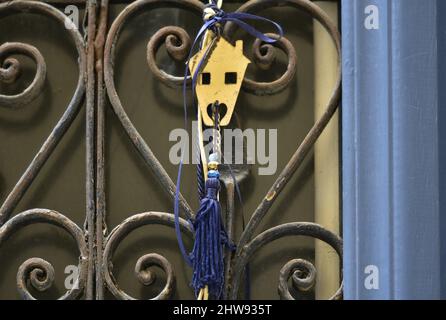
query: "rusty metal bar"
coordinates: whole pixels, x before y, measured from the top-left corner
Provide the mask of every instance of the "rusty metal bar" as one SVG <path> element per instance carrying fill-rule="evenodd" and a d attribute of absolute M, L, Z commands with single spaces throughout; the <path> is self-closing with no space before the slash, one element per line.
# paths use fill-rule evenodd
<path fill-rule="evenodd" d="M 102 0 L 100 5 L 98 27 L 96 33 L 95 46 L 96 60 L 95 69 L 96 67 L 97 91 L 96 136 L 96 259 L 95 263 L 96 267 L 96 300 L 104 300 L 104 280 L 102 268 L 102 263 L 104 243 L 104 236 L 106 233 L 106 212 L 105 189 L 105 156 L 104 147 L 105 143 L 104 139 L 105 129 L 105 90 L 103 70 L 103 58 L 108 16 L 108 0 Z"/>
<path fill-rule="evenodd" d="M 95 202 L 96 198 L 95 191 L 95 50 L 94 43 L 96 32 L 96 0 L 89 0 L 87 6 L 88 21 L 87 36 L 87 45 L 86 49 L 87 55 L 87 80 L 86 103 L 86 229 L 88 241 L 89 258 L 88 261 L 88 270 L 86 294 L 86 299 L 90 300 L 94 299 L 95 277 L 95 261 L 96 255 L 95 251 L 96 247 L 95 226 Z"/>
<path fill-rule="evenodd" d="M 226 208 L 226 219 L 225 223 L 227 232 L 228 239 L 231 241 L 234 241 L 234 231 L 235 227 L 234 223 L 235 221 L 234 217 L 235 209 L 235 205 L 234 201 L 235 195 L 235 187 L 233 182 L 225 183 L 226 195 L 227 199 Z M 230 291 L 232 267 L 234 254 L 231 250 L 227 250 L 225 257 L 225 298 L 227 299 Z"/>

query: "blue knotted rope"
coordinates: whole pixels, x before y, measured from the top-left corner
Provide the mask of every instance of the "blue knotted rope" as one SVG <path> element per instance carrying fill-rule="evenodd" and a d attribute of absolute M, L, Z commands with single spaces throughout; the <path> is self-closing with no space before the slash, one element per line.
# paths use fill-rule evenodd
<path fill-rule="evenodd" d="M 193 226 L 195 234 L 194 248 L 189 256 L 186 251 L 181 235 L 179 217 L 179 198 L 184 154 L 182 153 L 178 171 L 174 205 L 175 229 L 180 250 L 184 259 L 194 269 L 192 283 L 196 296 L 203 287 L 207 286 L 211 295 L 217 299 L 221 296 L 224 280 L 223 246 L 225 246 L 233 250 L 234 248 L 229 242 L 224 226 L 221 220 L 221 208 L 217 197 L 220 186 L 218 171 L 209 170 L 206 185 L 206 196 L 201 200 L 200 207 L 193 221 L 189 221 Z M 283 31 L 280 25 L 266 18 L 246 13 L 227 13 L 217 6 L 215 0 L 205 7 L 212 10 L 204 10 L 204 24 L 197 33 L 189 53 L 185 69 L 183 87 L 184 126 L 187 130 L 187 83 L 189 71 L 189 62 L 196 47 L 202 40 L 205 33 L 209 30 L 220 36 L 220 28 L 227 22 L 233 22 L 251 35 L 266 43 L 274 43 L 278 40 L 269 37 L 248 24 L 243 20 L 254 20 L 267 22 L 273 25 L 279 33 L 279 39 L 283 36 Z M 216 39 L 215 37 L 213 41 L 208 47 L 203 57 L 198 63 L 192 77 L 192 94 L 195 99 L 195 89 L 198 77 L 207 59 Z"/>
<path fill-rule="evenodd" d="M 198 197 L 200 201 L 205 197 L 205 181 L 204 176 L 203 163 L 201 159 L 201 157 L 199 157 L 199 160 L 197 166 L 197 179 L 198 193 Z"/>

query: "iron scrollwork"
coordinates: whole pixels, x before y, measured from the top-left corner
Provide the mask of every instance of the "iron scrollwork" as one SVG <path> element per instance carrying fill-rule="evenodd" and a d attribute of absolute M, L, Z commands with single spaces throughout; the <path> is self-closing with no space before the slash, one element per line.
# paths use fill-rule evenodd
<path fill-rule="evenodd" d="M 63 300 L 68 299 L 74 299 L 80 296 L 85 286 L 87 271 L 87 262 L 88 258 L 87 247 L 83 231 L 72 221 L 60 213 L 55 211 L 44 209 L 33 209 L 18 214 L 6 222 L 0 229 L 0 246 L 16 231 L 30 224 L 43 223 L 54 225 L 66 231 L 75 241 L 79 250 L 79 260 L 78 269 L 79 273 L 76 284 L 62 296 L 59 299 Z M 30 258 L 21 265 L 17 273 L 17 287 L 22 298 L 29 300 L 35 299 L 29 291 L 27 287 L 27 280 L 29 279 L 32 286 L 39 291 L 44 291 L 48 289 L 52 286 L 54 279 L 54 269 L 52 265 L 44 259 L 38 258 Z"/>
<path fill-rule="evenodd" d="M 134 230 L 143 226 L 153 224 L 174 227 L 174 218 L 171 213 L 149 212 L 133 215 L 117 226 L 108 235 L 105 221 L 104 172 L 104 102 L 107 95 L 114 111 L 134 146 L 162 188 L 173 199 L 177 188 L 149 146 L 129 118 L 121 102 L 114 83 L 114 51 L 121 29 L 136 14 L 163 7 L 181 8 L 193 12 L 200 19 L 205 4 L 197 0 L 136 0 L 123 9 L 107 31 L 108 0 L 86 2 L 88 22 L 84 37 L 76 28 L 66 29 L 78 49 L 79 79 L 74 95 L 62 117 L 0 209 L 0 247 L 13 232 L 25 225 L 35 223 L 47 223 L 55 225 L 67 231 L 76 242 L 79 250 L 79 266 L 78 289 L 67 291 L 60 299 L 78 298 L 83 293 L 87 299 L 103 299 L 105 286 L 117 299 L 135 299 L 120 288 L 113 275 L 113 254 L 123 239 Z M 339 31 L 322 10 L 309 0 L 250 0 L 243 4 L 237 11 L 254 13 L 266 9 L 279 6 L 287 6 L 303 11 L 321 23 L 333 41 L 338 53 L 338 76 L 331 98 L 321 118 L 315 123 L 252 215 L 240 239 L 230 265 L 226 291 L 228 299 L 237 299 L 241 280 L 246 264 L 260 248 L 280 238 L 292 236 L 305 236 L 315 238 L 328 243 L 342 259 L 342 239 L 317 224 L 298 222 L 275 226 L 255 236 L 257 227 L 314 145 L 335 112 L 340 102 L 341 90 L 341 48 Z M 61 213 L 44 209 L 32 209 L 8 218 L 73 121 L 82 104 L 86 96 L 87 120 L 87 165 L 86 182 L 87 186 L 86 225 L 82 229 Z M 45 60 L 37 49 L 27 44 L 7 43 L 0 46 L 0 81 L 11 82 L 16 80 L 20 71 L 20 64 L 10 54 L 24 54 L 33 59 L 36 65 L 36 75 L 30 86 L 16 96 L 0 95 L 0 106 L 13 107 L 25 105 L 38 96 L 42 89 L 46 72 Z M 270 82 L 261 82 L 246 77 L 241 88 L 248 93 L 258 95 L 273 95 L 285 89 L 290 83 L 296 73 L 297 57 L 294 47 L 288 39 L 283 37 L 274 44 L 266 44 L 257 39 L 252 46 L 253 59 L 257 67 L 266 70 L 272 67 L 278 50 L 283 51 L 288 60 L 287 68 L 279 78 Z M 148 68 L 159 81 L 172 88 L 179 88 L 183 83 L 183 77 L 170 74 L 157 66 L 156 59 L 158 50 L 164 45 L 170 57 L 176 61 L 184 61 L 190 49 L 191 37 L 183 28 L 176 26 L 166 26 L 157 31 L 147 42 L 147 58 Z M 315 285 L 316 270 L 313 264 L 306 260 L 295 259 L 285 264 L 280 273 L 278 291 L 281 299 L 293 299 L 289 286 L 289 279 L 298 291 L 307 291 Z M 17 285 L 21 296 L 26 299 L 34 299 L 26 287 L 27 279 L 36 290 L 46 290 L 51 286 L 55 269 L 46 261 L 39 258 L 31 258 L 23 263 L 18 272 Z M 168 278 L 163 290 L 153 299 L 169 299 L 175 289 L 175 273 L 169 261 L 160 254 L 150 253 L 139 258 L 135 266 L 135 275 L 142 285 L 149 286 L 154 282 L 155 274 L 150 270 L 154 266 L 160 267 Z M 67 21 L 65 15 L 53 6 L 37 1 L 16 0 L 0 5 L 0 11 L 9 13 L 30 11 L 49 16 L 63 24 Z M 180 196 L 180 207 L 184 217 L 181 221 L 182 232 L 192 238 L 193 232 L 187 220 L 195 216 L 184 196 Z M 224 28 L 224 36 L 231 41 L 237 27 L 229 22 Z M 330 299 L 342 298 L 342 285 Z"/>
<path fill-rule="evenodd" d="M 15 232 L 26 225 L 39 223 L 52 224 L 68 232 L 76 242 L 79 250 L 79 274 L 76 286 L 65 293 L 60 299 L 75 299 L 81 295 L 86 285 L 86 281 L 88 253 L 83 231 L 72 221 L 60 213 L 45 209 L 33 209 L 19 213 L 12 218 L 9 218 L 19 202 L 72 123 L 80 108 L 85 94 L 86 74 L 86 55 L 83 37 L 73 25 L 67 32 L 76 47 L 78 57 L 79 79 L 73 96 L 62 116 L 22 176 L 7 197 L 0 209 L 0 247 Z M 0 94 L 0 106 L 14 108 L 23 106 L 34 100 L 41 92 L 46 78 L 46 62 L 38 49 L 26 43 L 4 43 L 0 47 L 0 81 L 12 83 L 17 80 L 20 72 L 20 62 L 10 56 L 14 54 L 29 56 L 36 63 L 36 73 L 34 79 L 30 85 L 20 93 L 15 95 L 6 95 Z M 20 294 L 24 299 L 34 299 L 27 287 L 27 279 L 37 291 L 45 291 L 51 287 L 54 279 L 54 268 L 50 263 L 40 258 L 31 258 L 24 262 L 20 267 L 17 274 L 17 287 Z M 25 12 L 29 12 L 47 16 L 63 25 L 68 22 L 65 15 L 60 11 L 52 6 L 41 2 L 27 1 L 11 1 L 0 4 L 0 13 L 8 15 Z"/>
<path fill-rule="evenodd" d="M 238 244 L 238 250 L 234 258 L 231 270 L 232 280 L 228 287 L 230 299 L 237 299 L 240 279 L 245 265 L 256 250 L 270 242 L 282 237 L 294 235 L 302 235 L 317 238 L 331 245 L 341 257 L 342 253 L 342 240 L 338 237 L 320 226 L 308 223 L 298 223 L 283 225 L 272 228 L 253 238 L 254 232 L 260 222 L 310 150 L 338 107 L 340 96 L 340 68 L 337 81 L 332 96 L 325 112 L 312 128 L 253 215 Z M 113 80 L 114 45 L 121 29 L 125 22 L 138 12 L 164 6 L 173 5 L 201 14 L 204 6 L 201 2 L 190 0 L 185 1 L 171 0 L 141 0 L 133 3 L 125 8 L 111 26 L 105 46 L 105 81 L 110 100 L 115 111 L 137 150 L 157 177 L 162 187 L 173 199 L 175 186 L 160 164 L 148 145 L 140 135 L 128 117 L 117 95 Z M 271 67 L 276 55 L 275 50 L 280 49 L 288 56 L 288 64 L 285 73 L 273 82 L 260 82 L 247 78 L 243 81 L 243 89 L 247 92 L 258 95 L 271 95 L 279 92 L 288 86 L 296 71 L 297 58 L 293 45 L 285 38 L 281 38 L 275 45 L 265 44 L 256 39 L 252 47 L 254 60 L 259 68 L 266 69 Z M 191 38 L 185 30 L 177 26 L 166 26 L 156 32 L 149 41 L 147 47 L 147 60 L 149 68 L 157 79 L 171 88 L 179 88 L 183 83 L 183 77 L 170 74 L 158 67 L 156 63 L 156 55 L 159 48 L 164 44 L 169 55 L 176 61 L 184 61 L 191 46 Z M 323 25 L 333 40 L 339 55 L 338 62 L 340 66 L 340 37 L 337 29 L 323 11 L 316 5 L 306 0 L 291 0 L 287 1 L 271 0 L 252 0 L 241 6 L 238 12 L 253 12 L 280 5 L 287 5 L 307 12 Z M 287 287 L 288 279 L 292 278 L 294 283 L 299 290 L 308 290 L 314 283 L 316 268 L 310 263 L 302 259 L 288 263 L 281 272 L 279 290 L 280 297 L 284 299 L 293 299 Z M 186 218 L 193 216 L 190 207 L 182 196 L 180 203 Z M 230 39 L 235 30 L 235 26 L 229 23 L 224 30 L 224 36 Z M 342 285 L 331 298 L 336 300 L 342 296 Z M 130 298 L 120 292 L 114 295 L 120 298 Z M 104 270 L 107 279 L 109 270 Z M 189 86 L 191 81 L 187 79 Z"/>
<path fill-rule="evenodd" d="M 155 212 L 149 212 L 134 215 L 129 218 L 112 230 L 108 237 L 106 246 L 104 252 L 104 274 L 108 289 L 112 292 L 114 296 L 120 299 L 131 300 L 135 299 L 119 288 L 112 274 L 112 269 L 113 265 L 111 259 L 115 250 L 119 244 L 129 233 L 142 226 L 152 224 L 165 225 L 170 227 L 174 227 L 174 218 L 172 214 Z M 158 254 L 152 253 L 143 256 L 139 258 L 135 266 L 135 274 L 138 279 L 143 285 L 148 286 L 152 284 L 155 279 L 155 275 L 149 268 L 156 266 L 160 267 L 165 273 L 167 277 L 166 285 L 163 289 L 153 300 L 158 300 L 170 298 L 175 288 L 175 277 L 173 269 L 169 261 L 164 257 Z M 188 222 L 181 218 L 180 223 L 182 231 L 192 238 L 193 232 Z"/>

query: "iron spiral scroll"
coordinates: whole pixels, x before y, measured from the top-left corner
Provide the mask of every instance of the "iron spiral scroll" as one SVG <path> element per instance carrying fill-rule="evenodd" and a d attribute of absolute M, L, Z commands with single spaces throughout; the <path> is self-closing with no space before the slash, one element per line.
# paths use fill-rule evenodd
<path fill-rule="evenodd" d="M 76 243 L 79 252 L 78 277 L 75 286 L 64 293 L 59 299 L 75 299 L 81 296 L 86 285 L 88 253 L 85 237 L 85 232 L 71 220 L 62 214 L 53 210 L 45 209 L 31 209 L 17 214 L 10 218 L 12 213 L 70 126 L 81 107 L 85 93 L 86 75 L 86 59 L 84 39 L 72 24 L 66 31 L 77 49 L 79 76 L 76 89 L 65 111 L 36 155 L 29 165 L 0 208 L 0 247 L 7 241 L 9 237 L 22 228 L 28 225 L 41 223 L 53 225 L 67 232 Z M 7 83 L 18 82 L 22 64 L 11 55 L 22 55 L 31 58 L 35 64 L 36 71 L 33 80 L 30 85 L 21 92 L 14 95 L 5 95 L 0 93 L 0 107 L 15 108 L 24 107 L 42 93 L 46 77 L 46 62 L 39 50 L 33 46 L 25 43 L 9 42 L 0 45 L 0 81 Z M 28 289 L 28 281 L 33 288 L 38 291 L 47 291 L 54 283 L 54 268 L 49 262 L 43 259 L 34 257 L 27 260 L 19 267 L 17 274 L 17 289 L 23 299 L 35 299 Z M 43 15 L 58 22 L 63 26 L 70 23 L 62 12 L 52 6 L 42 2 L 26 1 L 10 1 L 5 3 L 0 3 L 0 13 L 6 16 L 25 12 Z"/>
<path fill-rule="evenodd" d="M 122 290 L 113 275 L 113 256 L 116 249 L 126 236 L 135 230 L 146 225 L 160 225 L 174 227 L 174 214 L 161 212 L 146 212 L 132 215 L 106 234 L 105 209 L 102 215 L 92 214 L 89 208 L 92 198 L 87 197 L 87 224 L 82 228 L 60 213 L 46 209 L 31 209 L 10 218 L 11 214 L 75 118 L 85 97 L 87 102 L 87 122 L 89 109 L 95 102 L 101 105 L 107 96 L 116 115 L 132 143 L 160 185 L 173 201 L 176 188 L 173 181 L 128 116 L 116 90 L 114 76 L 115 46 L 126 23 L 137 14 L 159 8 L 172 7 L 188 10 L 201 19 L 204 3 L 197 0 L 137 0 L 127 5 L 107 29 L 108 0 L 86 2 L 87 9 L 100 14 L 87 16 L 89 20 L 95 22 L 97 29 L 89 25 L 86 38 L 75 28 L 67 30 L 78 51 L 79 78 L 77 87 L 65 112 L 17 184 L 7 197 L 0 210 L 0 246 L 16 231 L 26 225 L 37 223 L 48 223 L 61 228 L 70 234 L 76 243 L 79 251 L 79 266 L 78 287 L 65 293 L 60 299 L 72 299 L 81 297 L 101 299 L 103 287 L 107 288 L 115 298 L 129 300 L 134 298 Z M 259 249 L 280 238 L 298 236 L 305 236 L 321 240 L 333 247 L 342 261 L 342 239 L 319 225 L 306 222 L 296 222 L 275 226 L 259 234 L 255 233 L 260 223 L 308 154 L 338 108 L 341 94 L 341 47 L 339 31 L 326 14 L 315 4 L 308 0 L 249 0 L 236 11 L 253 13 L 270 8 L 286 6 L 302 11 L 319 21 L 330 36 L 338 52 L 338 71 L 337 80 L 324 113 L 308 133 L 252 215 L 240 239 L 236 240 L 237 250 L 232 261 L 226 291 L 230 299 L 238 299 L 240 283 L 246 265 Z M 20 43 L 8 43 L 0 45 L 0 81 L 16 81 L 20 66 L 17 60 L 10 58 L 10 54 L 25 54 L 37 64 L 35 78 L 29 87 L 16 96 L 0 95 L 0 106 L 16 108 L 25 105 L 38 96 L 42 89 L 46 74 L 46 62 L 36 47 Z M 288 64 L 283 74 L 272 82 L 261 82 L 248 78 L 244 79 L 242 89 L 249 94 L 262 95 L 271 95 L 279 93 L 289 85 L 296 73 L 297 59 L 295 49 L 289 40 L 283 37 L 273 45 L 256 40 L 252 47 L 253 59 L 257 67 L 265 70 L 272 67 L 278 49 L 287 56 Z M 148 41 L 146 55 L 149 70 L 160 82 L 172 88 L 181 88 L 183 77 L 171 74 L 160 68 L 156 62 L 157 51 L 163 46 L 173 60 L 183 62 L 186 58 L 194 37 L 177 25 L 161 27 Z M 311 262 L 295 258 L 284 265 L 279 276 L 278 292 L 281 299 L 294 299 L 288 284 L 290 279 L 297 290 L 305 291 L 314 286 L 316 270 Z M 17 275 L 18 290 L 24 299 L 34 299 L 27 288 L 27 282 L 40 291 L 49 289 L 53 281 L 54 269 L 45 259 L 32 258 L 22 263 Z M 135 266 L 135 275 L 141 284 L 151 286 L 155 279 L 151 268 L 155 266 L 162 269 L 167 279 L 165 286 L 154 299 L 170 299 L 175 289 L 175 271 L 167 258 L 155 253 L 148 253 L 139 258 Z M 62 23 L 66 23 L 66 17 L 59 9 L 39 1 L 29 1 L 15 0 L 0 5 L 0 13 L 34 12 L 48 16 Z M 194 213 L 184 197 L 180 195 L 180 206 L 182 213 L 181 228 L 184 235 L 192 239 L 193 233 L 187 219 L 193 218 Z M 94 159 L 98 168 L 102 169 L 103 161 L 87 144 L 87 166 Z M 231 41 L 237 27 L 229 22 L 224 29 L 224 36 Z M 330 299 L 342 298 L 342 285 Z M 98 188 L 96 198 L 103 197 L 103 189 Z M 87 141 L 93 138 L 87 128 Z M 92 224 L 96 224 L 95 234 L 91 233 Z M 87 173 L 87 190 L 91 180 Z"/>
<path fill-rule="evenodd" d="M 342 258 L 342 239 L 317 224 L 307 223 L 293 223 L 276 226 L 254 237 L 255 230 L 291 177 L 300 165 L 332 117 L 339 104 L 341 79 L 340 60 L 341 49 L 339 32 L 327 16 L 318 6 L 307 0 L 252 0 L 247 2 L 238 9 L 239 12 L 254 12 L 278 6 L 290 6 L 307 13 L 320 22 L 332 38 L 338 53 L 338 74 L 336 84 L 331 98 L 324 113 L 310 131 L 251 218 L 237 245 L 238 249 L 232 263 L 231 274 L 232 281 L 227 284 L 228 298 L 237 299 L 241 279 L 245 265 L 259 248 L 282 237 L 295 236 L 305 236 L 316 238 L 329 244 Z M 114 56 L 114 48 L 124 24 L 133 16 L 142 11 L 146 12 L 156 8 L 172 6 L 192 11 L 200 17 L 204 7 L 203 3 L 193 0 L 140 0 L 131 4 L 124 9 L 112 24 L 105 44 L 104 67 L 105 82 L 110 101 L 120 121 L 137 150 L 158 179 L 162 188 L 173 198 L 175 193 L 175 185 L 129 118 L 124 109 L 115 88 L 113 76 Z M 183 28 L 176 26 L 166 26 L 157 31 L 147 43 L 147 60 L 149 68 L 155 77 L 168 87 L 181 89 L 184 77 L 171 74 L 160 68 L 156 62 L 157 51 L 164 45 L 170 57 L 176 61 L 185 61 L 192 44 L 191 37 Z M 286 70 L 278 79 L 271 82 L 260 82 L 248 78 L 244 79 L 242 87 L 244 91 L 257 95 L 272 95 L 278 93 L 289 85 L 296 72 L 297 58 L 294 48 L 290 41 L 284 37 L 273 45 L 262 43 L 258 40 L 254 42 L 252 50 L 255 64 L 260 68 L 267 69 L 271 67 L 276 55 L 275 50 L 282 50 L 288 58 L 288 64 Z M 309 290 L 315 283 L 315 268 L 310 262 L 301 259 L 289 261 L 281 271 L 278 290 L 281 299 L 293 299 L 288 286 L 288 279 L 292 279 L 293 283 L 298 290 Z M 116 298 L 133 299 L 118 288 L 110 273 L 108 252 L 116 246 L 114 232 L 123 232 L 121 224 L 112 231 L 105 250 L 104 271 L 108 286 L 112 286 L 112 291 Z M 180 206 L 186 219 L 193 217 L 193 212 L 185 199 L 181 196 Z M 225 38 L 231 39 L 236 26 L 228 23 L 224 31 Z M 172 288 L 167 285 L 155 299 L 168 298 Z M 130 220 L 147 219 L 153 212 L 128 218 L 122 225 L 128 225 Z M 173 227 L 173 215 L 169 213 L 162 213 L 163 222 L 170 221 L 169 225 Z M 148 265 L 167 264 L 159 257 L 148 256 L 152 259 Z M 143 284 L 150 285 L 152 281 L 144 281 L 148 276 L 143 277 L 137 265 L 136 275 Z M 342 297 L 342 283 L 340 287 L 330 299 L 338 299 Z M 173 274 L 170 268 L 162 267 L 170 279 Z M 187 230 L 183 219 L 182 221 L 183 230 Z M 144 225 L 140 221 L 137 226 Z M 187 82 L 190 87 L 190 77 Z"/>

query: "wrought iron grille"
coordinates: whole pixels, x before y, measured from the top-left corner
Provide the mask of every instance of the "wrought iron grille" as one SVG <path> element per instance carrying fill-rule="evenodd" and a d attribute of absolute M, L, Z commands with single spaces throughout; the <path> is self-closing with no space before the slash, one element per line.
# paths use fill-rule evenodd
<path fill-rule="evenodd" d="M 77 51 L 79 74 L 78 83 L 70 102 L 62 116 L 2 205 L 0 211 L 0 247 L 4 244 L 10 236 L 25 226 L 38 223 L 50 224 L 65 230 L 76 242 L 79 252 L 79 267 L 78 285 L 64 293 L 59 299 L 73 299 L 81 297 L 88 299 L 104 299 L 105 287 L 118 299 L 134 299 L 120 288 L 113 275 L 113 255 L 120 242 L 131 232 L 144 225 L 157 224 L 173 227 L 174 219 L 172 213 L 150 212 L 133 215 L 108 232 L 106 222 L 104 156 L 104 109 L 108 98 L 115 113 L 137 151 L 148 166 L 162 189 L 173 199 L 175 194 L 175 185 L 146 142 L 139 133 L 128 116 L 116 90 L 114 78 L 115 45 L 124 26 L 135 14 L 163 7 L 177 7 L 201 15 L 204 4 L 197 0 L 139 0 L 130 2 L 114 21 L 108 26 L 109 0 L 62 0 L 34 1 L 14 0 L 0 3 L 0 15 L 9 15 L 19 12 L 30 12 L 47 16 L 63 25 L 69 22 L 65 14 L 54 5 L 60 3 L 85 5 L 86 14 L 83 31 L 74 27 L 65 29 Z M 320 7 L 308 0 L 251 0 L 241 5 L 238 11 L 251 13 L 278 6 L 287 6 L 303 11 L 321 23 L 332 39 L 338 53 L 338 76 L 331 98 L 324 113 L 308 133 L 252 215 L 240 239 L 235 239 L 238 250 L 226 258 L 226 298 L 237 299 L 245 267 L 259 248 L 279 238 L 301 235 L 316 238 L 330 244 L 342 258 L 342 239 L 317 224 L 306 222 L 297 222 L 274 226 L 256 235 L 257 227 L 312 148 L 338 107 L 341 93 L 340 53 L 341 49 L 339 31 Z M 30 209 L 10 217 L 12 213 L 74 120 L 85 100 L 86 109 L 86 222 L 84 226 L 79 226 L 63 214 L 50 209 Z M 38 49 L 26 43 L 11 42 L 0 45 L 0 82 L 15 82 L 19 74 L 20 63 L 10 56 L 18 54 L 27 56 L 33 60 L 36 66 L 35 77 L 31 84 L 19 94 L 13 95 L 0 94 L 0 107 L 15 108 L 27 104 L 40 94 L 45 83 L 46 71 L 46 61 Z M 158 50 L 164 45 L 171 58 L 177 61 L 184 61 L 191 44 L 190 35 L 183 29 L 176 26 L 167 26 L 160 29 L 150 39 L 147 46 L 147 62 L 150 70 L 160 82 L 169 87 L 180 89 L 184 78 L 169 74 L 159 68 L 155 58 Z M 243 90 L 256 95 L 276 95 L 289 84 L 295 72 L 297 60 L 293 45 L 284 36 L 274 46 L 255 41 L 252 48 L 256 64 L 266 68 L 271 67 L 275 50 L 282 50 L 288 57 L 288 66 L 282 76 L 271 82 L 261 82 L 248 78 L 244 79 Z M 34 299 L 28 287 L 43 291 L 51 287 L 54 280 L 54 267 L 48 262 L 39 258 L 32 258 L 22 263 L 17 274 L 17 287 L 23 299 Z M 299 289 L 305 289 L 314 285 L 316 269 L 309 261 L 297 259 L 287 263 L 280 272 L 278 291 L 281 299 L 293 299 L 289 286 L 289 279 Z M 166 274 L 166 285 L 154 299 L 169 299 L 175 289 L 175 276 L 170 262 L 159 254 L 148 254 L 141 257 L 136 264 L 135 273 L 141 283 L 150 286 L 153 278 L 150 268 L 158 265 Z M 181 227 L 184 234 L 192 238 L 193 233 L 187 219 L 193 217 L 193 211 L 185 199 L 181 197 L 180 204 L 182 211 Z M 233 210 L 228 207 L 226 219 L 229 235 L 233 237 Z M 230 40 L 237 26 L 230 23 L 225 26 L 224 36 Z M 342 295 L 342 284 L 332 298 L 339 299 Z"/>

